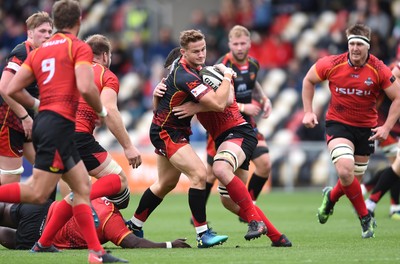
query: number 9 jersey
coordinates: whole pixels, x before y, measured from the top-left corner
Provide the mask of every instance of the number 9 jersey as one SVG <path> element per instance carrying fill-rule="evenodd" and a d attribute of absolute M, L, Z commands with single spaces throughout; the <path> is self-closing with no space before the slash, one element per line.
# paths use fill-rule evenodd
<path fill-rule="evenodd" d="M 73 35 L 68 33 L 58 32 L 45 42 L 37 49 L 30 53 L 22 66 L 33 72 L 36 78 L 39 89 L 40 106 L 38 111 L 49 110 L 55 112 L 74 122 L 80 94 L 77 88 L 75 73 L 75 68 L 82 64 L 87 64 L 91 67 L 93 56 L 90 46 Z"/>

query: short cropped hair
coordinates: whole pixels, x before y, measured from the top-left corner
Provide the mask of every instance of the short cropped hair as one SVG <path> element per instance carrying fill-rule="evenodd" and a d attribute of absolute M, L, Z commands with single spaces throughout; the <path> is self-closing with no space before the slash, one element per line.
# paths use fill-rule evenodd
<path fill-rule="evenodd" d="M 72 28 L 79 22 L 82 13 L 79 2 L 74 0 L 61 0 L 54 3 L 52 10 L 52 15 L 54 22 L 55 27 L 59 30 Z"/>
<path fill-rule="evenodd" d="M 40 26 L 45 23 L 49 23 L 51 27 L 52 25 L 53 27 L 53 21 L 52 19 L 47 12 L 42 11 L 32 14 L 26 21 L 26 25 L 28 30 L 32 30 Z"/>
<path fill-rule="evenodd" d="M 103 54 L 104 52 L 109 53 L 111 52 L 111 44 L 108 38 L 103 35 L 99 34 L 95 34 L 88 37 L 85 41 L 91 48 L 93 52 L 93 54 L 98 56 L 99 55 Z"/>
<path fill-rule="evenodd" d="M 354 25 L 349 27 L 346 31 L 346 36 L 348 37 L 351 35 L 358 35 L 366 37 L 367 37 L 369 41 L 371 38 L 371 30 L 368 26 L 361 24 L 356 24 Z"/>
<path fill-rule="evenodd" d="M 180 47 L 187 50 L 189 43 L 200 41 L 204 39 L 206 39 L 205 38 L 204 34 L 201 31 L 192 29 L 190 30 L 186 30 L 181 32 L 180 35 Z"/>
<path fill-rule="evenodd" d="M 248 29 L 240 25 L 236 25 L 230 30 L 229 35 L 229 39 L 231 39 L 233 37 L 240 37 L 244 35 L 245 36 L 250 37 L 250 33 Z"/>
<path fill-rule="evenodd" d="M 174 61 L 179 57 L 181 56 L 180 49 L 180 47 L 176 47 L 170 51 L 167 57 L 164 62 L 164 68 L 169 68 Z"/>

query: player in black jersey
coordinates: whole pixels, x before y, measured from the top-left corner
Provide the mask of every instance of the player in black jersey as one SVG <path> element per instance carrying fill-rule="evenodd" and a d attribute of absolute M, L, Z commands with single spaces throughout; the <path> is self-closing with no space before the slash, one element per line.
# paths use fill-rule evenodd
<path fill-rule="evenodd" d="M 34 163 L 34 151 L 31 139 L 31 135 L 34 111 L 30 109 L 26 109 L 6 95 L 5 92 L 8 84 L 19 69 L 26 58 L 29 52 L 38 47 L 51 36 L 53 23 L 51 17 L 45 12 L 37 12 L 32 15 L 26 20 L 27 32 L 27 40 L 17 45 L 7 57 L 7 63 L 2 74 L 0 84 L 0 181 L 0 185 L 13 182 L 18 182 L 24 170 L 22 164 L 22 156 L 24 155 L 30 163 Z M 39 93 L 36 82 L 29 85 L 26 89 L 33 97 L 38 98 Z"/>

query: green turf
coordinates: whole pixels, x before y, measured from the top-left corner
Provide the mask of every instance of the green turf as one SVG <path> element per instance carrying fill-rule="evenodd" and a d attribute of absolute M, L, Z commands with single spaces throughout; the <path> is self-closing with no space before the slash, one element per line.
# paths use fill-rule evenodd
<path fill-rule="evenodd" d="M 224 245 L 208 249 L 120 249 L 108 243 L 106 247 L 112 250 L 114 255 L 127 259 L 132 263 L 158 263 L 162 264 L 189 263 L 199 263 L 203 264 L 216 263 L 224 264 L 233 263 L 347 263 L 399 263 L 400 223 L 388 218 L 388 197 L 384 198 L 377 208 L 376 215 L 378 227 L 376 231 L 376 237 L 372 239 L 361 240 L 361 228 L 358 220 L 352 210 L 348 200 L 344 198 L 336 205 L 334 213 L 325 225 L 317 223 L 316 210 L 320 205 L 322 197 L 320 191 L 307 191 L 288 193 L 276 191 L 260 196 L 258 205 L 267 212 L 267 215 L 279 230 L 287 235 L 293 243 L 293 248 L 270 248 L 270 241 L 265 237 L 248 242 L 243 238 L 248 226 L 239 222 L 236 216 L 223 209 L 216 194 L 212 194 L 207 208 L 208 218 L 213 229 L 219 233 L 228 235 L 229 239 Z M 165 241 L 183 237 L 187 237 L 190 244 L 195 247 L 195 233 L 189 222 L 190 215 L 186 195 L 169 195 L 153 214 L 147 222 L 145 228 L 145 237 L 155 241 Z M 24 251 L 11 251 L 0 247 L 0 257 L 1 263 L 87 263 L 87 250 L 71 250 L 60 253 L 49 253 L 35 254 Z M 124 212 L 126 216 L 130 215 L 138 202 L 139 196 L 133 196 L 130 208 Z"/>

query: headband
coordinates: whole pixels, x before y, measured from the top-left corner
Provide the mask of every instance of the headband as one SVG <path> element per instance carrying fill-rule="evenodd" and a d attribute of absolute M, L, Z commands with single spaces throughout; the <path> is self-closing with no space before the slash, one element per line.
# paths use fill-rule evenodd
<path fill-rule="evenodd" d="M 348 39 L 349 44 L 351 40 L 355 40 L 359 41 L 368 47 L 369 50 L 370 46 L 370 42 L 368 38 L 364 36 L 360 35 L 350 35 L 349 34 Z"/>

